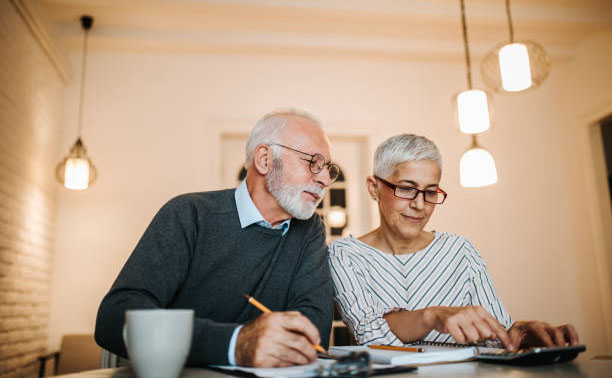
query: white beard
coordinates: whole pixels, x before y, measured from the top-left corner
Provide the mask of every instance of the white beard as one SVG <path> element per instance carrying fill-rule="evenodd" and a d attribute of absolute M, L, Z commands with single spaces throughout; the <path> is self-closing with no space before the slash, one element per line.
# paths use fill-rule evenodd
<path fill-rule="evenodd" d="M 266 181 L 269 191 L 283 209 L 289 213 L 292 217 L 303 220 L 309 219 L 314 213 L 317 206 L 323 198 L 324 190 L 316 185 L 288 185 L 284 184 L 284 173 L 282 160 L 278 158 L 273 158 L 270 172 L 266 177 Z M 315 202 L 302 199 L 301 195 L 304 190 L 316 194 L 319 199 Z"/>

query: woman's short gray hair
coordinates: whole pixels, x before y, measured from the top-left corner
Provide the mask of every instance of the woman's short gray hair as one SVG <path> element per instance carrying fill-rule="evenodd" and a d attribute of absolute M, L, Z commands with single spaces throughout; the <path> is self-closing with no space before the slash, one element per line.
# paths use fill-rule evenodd
<path fill-rule="evenodd" d="M 307 112 L 295 109 L 283 109 L 267 114 L 259 120 L 253 128 L 248 138 L 246 146 L 246 154 L 245 167 L 248 168 L 253 164 L 253 155 L 256 147 L 261 144 L 265 144 L 282 143 L 281 133 L 288 124 L 289 117 L 297 117 L 304 118 L 320 126 L 320 122 Z M 271 153 L 275 156 L 274 152 Z"/>
<path fill-rule="evenodd" d="M 407 161 L 432 160 L 442 169 L 442 160 L 440 152 L 436 145 L 430 140 L 425 137 L 412 134 L 401 134 L 389 138 L 382 142 L 376 150 L 374 158 L 374 174 L 384 179 L 390 176 L 394 171 L 397 165 Z"/>

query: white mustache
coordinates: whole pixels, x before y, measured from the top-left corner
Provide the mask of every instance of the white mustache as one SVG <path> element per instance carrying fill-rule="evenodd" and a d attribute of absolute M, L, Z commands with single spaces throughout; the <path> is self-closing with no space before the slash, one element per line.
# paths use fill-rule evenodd
<path fill-rule="evenodd" d="M 324 193 L 324 189 L 316 185 L 305 185 L 302 189 L 304 190 L 302 191 L 307 191 L 316 194 L 320 199 L 323 197 Z"/>

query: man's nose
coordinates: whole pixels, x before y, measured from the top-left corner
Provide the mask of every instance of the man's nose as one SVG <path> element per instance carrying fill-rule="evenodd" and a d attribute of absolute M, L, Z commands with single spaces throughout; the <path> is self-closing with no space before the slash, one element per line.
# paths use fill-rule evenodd
<path fill-rule="evenodd" d="M 330 175 L 329 169 L 325 165 L 322 170 L 319 173 L 315 174 L 315 181 L 324 187 L 328 187 L 332 182 Z"/>

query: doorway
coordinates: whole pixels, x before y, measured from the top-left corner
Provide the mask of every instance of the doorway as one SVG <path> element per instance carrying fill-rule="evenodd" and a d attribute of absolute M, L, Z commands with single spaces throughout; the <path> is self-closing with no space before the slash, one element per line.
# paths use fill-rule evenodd
<path fill-rule="evenodd" d="M 603 150 L 604 151 L 608 183 L 608 187 L 611 203 L 612 201 L 612 114 L 604 119 L 600 123 L 600 129 L 602 138 Z"/>

